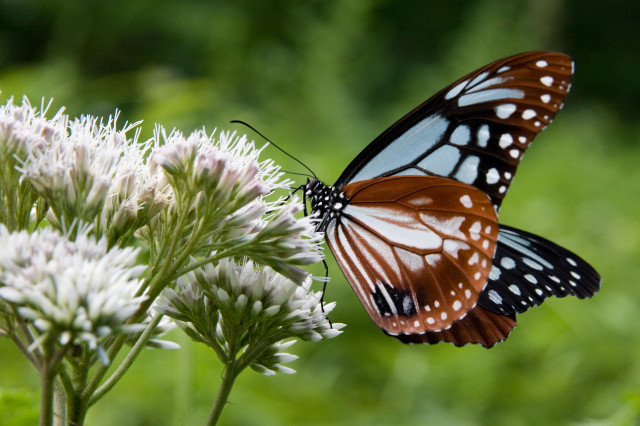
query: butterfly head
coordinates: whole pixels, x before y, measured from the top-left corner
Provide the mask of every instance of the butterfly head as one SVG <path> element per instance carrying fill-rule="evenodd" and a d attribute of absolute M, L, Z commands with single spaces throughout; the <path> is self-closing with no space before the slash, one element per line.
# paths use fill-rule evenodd
<path fill-rule="evenodd" d="M 336 188 L 331 186 L 327 186 L 316 179 L 311 179 L 306 186 L 305 193 L 310 201 L 312 215 L 320 219 L 317 227 L 318 231 L 324 232 L 330 221 L 338 216 L 348 202 L 348 200 L 343 192 Z"/>

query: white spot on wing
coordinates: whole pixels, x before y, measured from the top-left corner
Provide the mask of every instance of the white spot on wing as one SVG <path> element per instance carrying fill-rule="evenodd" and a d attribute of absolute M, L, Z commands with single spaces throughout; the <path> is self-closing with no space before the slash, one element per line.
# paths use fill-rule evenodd
<path fill-rule="evenodd" d="M 471 137 L 470 136 L 470 130 L 468 126 L 464 125 L 458 125 L 454 130 L 451 135 L 450 139 L 451 143 L 458 145 L 467 145 L 470 141 Z"/>
<path fill-rule="evenodd" d="M 480 161 L 479 157 L 471 155 L 468 155 L 459 167 L 458 171 L 456 172 L 455 177 L 458 181 L 469 184 L 473 183 L 477 177 L 479 161 Z"/>
<path fill-rule="evenodd" d="M 512 258 L 508 257 L 503 257 L 500 262 L 501 266 L 505 269 L 511 269 L 515 268 L 516 264 L 514 260 Z"/>
<path fill-rule="evenodd" d="M 492 168 L 487 172 L 486 177 L 486 182 L 489 184 L 494 184 L 498 182 L 500 178 L 499 172 L 496 168 Z"/>
<path fill-rule="evenodd" d="M 405 314 L 411 311 L 413 307 L 413 302 L 411 296 L 407 295 L 403 298 L 402 306 L 403 310 L 403 311 Z"/>
<path fill-rule="evenodd" d="M 424 268 L 424 264 L 422 256 L 413 252 L 397 247 L 393 249 L 398 256 L 403 265 L 407 267 L 411 271 L 417 272 Z"/>
<path fill-rule="evenodd" d="M 489 74 L 488 70 L 476 76 L 469 84 L 469 87 L 472 88 L 477 84 L 486 78 Z"/>
<path fill-rule="evenodd" d="M 475 221 L 469 229 L 470 235 L 472 239 L 476 241 L 480 239 L 480 234 L 482 227 L 481 223 L 479 221 Z"/>
<path fill-rule="evenodd" d="M 499 268 L 494 265 L 493 264 L 489 275 L 489 279 L 494 281 L 500 278 L 501 272 L 502 272 Z"/>
<path fill-rule="evenodd" d="M 527 109 L 522 113 L 522 117 L 524 120 L 528 120 L 536 116 L 536 114 L 535 110 L 531 109 Z"/>
<path fill-rule="evenodd" d="M 536 66 L 542 68 L 548 66 L 548 62 L 544 60 L 540 60 L 536 62 Z"/>
<path fill-rule="evenodd" d="M 460 157 L 460 151 L 455 147 L 448 145 L 443 145 L 425 158 L 417 164 L 420 167 L 431 172 L 431 173 L 442 176 L 447 176 L 452 172 Z M 406 163 L 406 159 L 404 159 L 402 163 Z M 385 169 L 389 169 L 389 167 L 385 165 Z"/>
<path fill-rule="evenodd" d="M 428 264 L 429 265 L 433 267 L 437 265 L 441 260 L 441 254 L 437 253 L 433 253 L 435 254 L 428 254 L 424 256 L 425 260 Z"/>
<path fill-rule="evenodd" d="M 483 148 L 487 146 L 487 143 L 490 137 L 489 127 L 487 124 L 483 124 L 478 130 L 477 135 L 477 145 Z"/>
<path fill-rule="evenodd" d="M 462 306 L 461 302 L 459 300 L 455 300 L 452 306 L 452 307 L 454 311 L 458 311 Z"/>
<path fill-rule="evenodd" d="M 511 145 L 513 142 L 513 137 L 508 133 L 504 133 L 500 138 L 499 142 L 499 146 L 504 149 Z"/>
<path fill-rule="evenodd" d="M 470 208 L 473 207 L 473 203 L 470 197 L 470 196 L 466 194 L 459 198 L 462 205 L 466 208 Z"/>
<path fill-rule="evenodd" d="M 549 269 L 553 269 L 555 267 L 551 263 L 546 260 L 528 248 L 531 244 L 527 239 L 522 238 L 515 234 L 508 232 L 501 232 L 498 238 L 499 242 L 503 243 L 512 248 L 518 252 L 534 260 Z"/>
<path fill-rule="evenodd" d="M 387 290 L 385 286 L 382 282 L 379 281 L 375 284 L 377 284 L 377 289 L 383 296 L 385 300 L 390 308 L 393 315 L 398 315 L 398 312 L 394 303 Z"/>
<path fill-rule="evenodd" d="M 454 258 L 458 259 L 458 250 L 466 250 L 471 247 L 467 244 L 457 240 L 449 239 L 445 239 L 443 245 L 443 250 Z"/>
<path fill-rule="evenodd" d="M 527 257 L 524 257 L 523 260 L 524 263 L 533 269 L 540 271 L 543 270 L 543 266 L 531 259 Z"/>
<path fill-rule="evenodd" d="M 494 290 L 489 290 L 488 295 L 489 299 L 494 303 L 500 305 L 498 304 L 502 304 L 502 297 Z"/>
<path fill-rule="evenodd" d="M 420 218 L 423 223 L 440 234 L 464 240 L 466 238 L 464 232 L 461 231 L 460 228 L 465 219 L 463 216 L 458 216 L 445 220 L 440 220 L 437 218 L 426 213 L 420 213 Z"/>
<path fill-rule="evenodd" d="M 525 97 L 524 91 L 513 89 L 497 88 L 495 89 L 490 89 L 469 94 L 466 94 L 460 97 L 458 101 L 459 106 L 462 107 L 482 103 L 495 101 L 503 99 L 521 99 Z"/>
<path fill-rule="evenodd" d="M 444 98 L 448 100 L 458 95 L 464 88 L 468 82 L 468 80 L 465 80 L 457 85 L 447 92 L 447 93 Z"/>
<path fill-rule="evenodd" d="M 554 80 L 553 77 L 549 76 L 544 76 L 540 78 L 541 83 L 548 87 L 550 87 L 553 83 Z"/>
<path fill-rule="evenodd" d="M 544 94 L 540 96 L 540 99 L 545 103 L 549 103 L 551 99 L 551 96 L 548 94 Z"/>
<path fill-rule="evenodd" d="M 503 105 L 499 105 L 494 109 L 496 110 L 496 114 L 499 118 L 506 119 L 512 115 L 516 110 L 516 105 L 514 104 L 501 104 Z"/>
<path fill-rule="evenodd" d="M 491 86 L 497 85 L 503 82 L 505 80 L 501 77 L 495 77 L 490 79 L 489 79 L 475 86 L 467 91 L 469 93 L 476 92 Z"/>

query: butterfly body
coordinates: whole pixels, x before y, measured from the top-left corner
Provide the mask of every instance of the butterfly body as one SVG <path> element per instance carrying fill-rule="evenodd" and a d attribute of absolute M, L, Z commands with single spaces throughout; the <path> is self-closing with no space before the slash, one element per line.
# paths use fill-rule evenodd
<path fill-rule="evenodd" d="M 588 264 L 572 253 L 542 238 L 498 224 L 498 211 L 521 157 L 535 135 L 546 126 L 561 107 L 570 85 L 573 63 L 566 55 L 546 52 L 529 52 L 496 61 L 451 84 L 391 126 L 354 159 L 333 186 L 327 186 L 314 179 L 305 186 L 313 214 L 319 218 L 318 230 L 325 232 L 325 238 L 342 271 L 371 318 L 387 333 L 405 342 L 426 342 L 448 341 L 455 344 L 478 343 L 488 346 L 506 338 L 515 324 L 515 315 L 542 302 L 548 295 L 589 297 L 599 288 L 600 278 Z"/>

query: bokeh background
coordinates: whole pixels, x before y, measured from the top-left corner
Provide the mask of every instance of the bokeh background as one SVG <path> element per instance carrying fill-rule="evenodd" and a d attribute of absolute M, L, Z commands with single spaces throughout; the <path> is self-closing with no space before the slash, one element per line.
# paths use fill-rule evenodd
<path fill-rule="evenodd" d="M 263 144 L 257 135 L 228 121 L 240 118 L 252 124 L 330 183 L 365 145 L 403 114 L 458 77 L 493 60 L 522 51 L 538 49 L 559 50 L 572 55 L 577 63 L 575 80 L 564 110 L 528 151 L 501 210 L 501 222 L 540 234 L 575 251 L 598 268 L 604 280 L 601 292 L 593 300 L 555 299 L 522 315 L 509 339 L 489 350 L 479 347 L 404 345 L 380 332 L 371 322 L 331 258 L 327 299 L 339 301 L 331 319 L 349 324 L 341 337 L 318 344 L 295 344 L 291 350 L 302 357 L 294 363 L 298 374 L 267 377 L 248 371 L 239 378 L 221 423 L 231 425 L 491 425 L 640 424 L 640 223 L 638 214 L 640 191 L 640 3 L 636 0 L 463 0 L 408 2 L 385 0 L 158 1 L 0 0 L 0 102 L 27 94 L 34 104 L 53 97 L 52 112 L 64 105 L 72 116 L 84 113 L 107 115 L 121 108 L 121 118 L 131 121 L 144 120 L 145 135 L 149 137 L 155 122 L 187 132 L 200 127 L 236 129 Z M 222 372 L 213 352 L 176 333 L 170 336 L 185 347 L 180 351 L 146 351 L 119 385 L 91 410 L 89 425 L 196 425 L 205 422 Z M 0 424 L 33 424 L 37 417 L 38 377 L 9 341 L 0 339 Z M 269 148 L 265 152 L 288 170 L 302 172 L 302 167 Z"/>

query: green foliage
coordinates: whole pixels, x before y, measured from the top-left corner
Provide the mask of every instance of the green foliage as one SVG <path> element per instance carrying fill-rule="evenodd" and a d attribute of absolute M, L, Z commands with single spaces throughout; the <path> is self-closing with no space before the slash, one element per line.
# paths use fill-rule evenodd
<path fill-rule="evenodd" d="M 328 298 L 339 302 L 331 317 L 348 325 L 342 338 L 319 345 L 299 344 L 295 375 L 270 377 L 250 375 L 240 378 L 221 422 L 232 425 L 328 424 L 455 424 L 459 425 L 602 424 L 633 424 L 639 422 L 640 362 L 640 285 L 640 223 L 637 216 L 640 205 L 640 128 L 636 116 L 640 108 L 638 28 L 628 24 L 638 2 L 620 1 L 603 12 L 599 2 L 578 0 L 407 2 L 385 0 L 310 2 L 274 0 L 264 2 L 180 1 L 97 2 L 32 0 L 19 7 L 17 2 L 0 1 L 0 88 L 3 96 L 55 97 L 53 110 L 64 103 L 78 109 L 69 113 L 109 114 L 119 105 L 125 119 L 180 127 L 186 131 L 200 126 L 246 129 L 225 124 L 232 119 L 245 119 L 312 168 L 324 181 L 333 182 L 355 154 L 396 119 L 463 73 L 508 54 L 531 49 L 561 50 L 576 56 L 578 73 L 565 109 L 528 151 L 501 210 L 501 221 L 542 235 L 574 251 L 592 263 L 603 277 L 602 291 L 591 300 L 552 300 L 522 315 L 509 339 L 493 348 L 404 345 L 383 335 L 370 321 L 331 259 Z M 88 424 L 168 425 L 203 424 L 221 372 L 208 350 L 195 347 L 183 352 L 147 351 L 120 384 L 93 409 Z M 2 365 L 19 366 L 0 370 L 0 386 L 19 386 L 34 372 L 20 364 L 7 339 L 0 339 Z M 268 148 L 266 152 L 289 171 L 302 171 L 300 166 Z M 174 333 L 185 347 L 190 342 Z"/>
<path fill-rule="evenodd" d="M 38 420 L 39 406 L 37 393 L 29 389 L 4 389 L 0 388 L 0 424 L 16 426 L 28 426 L 36 424 Z"/>

